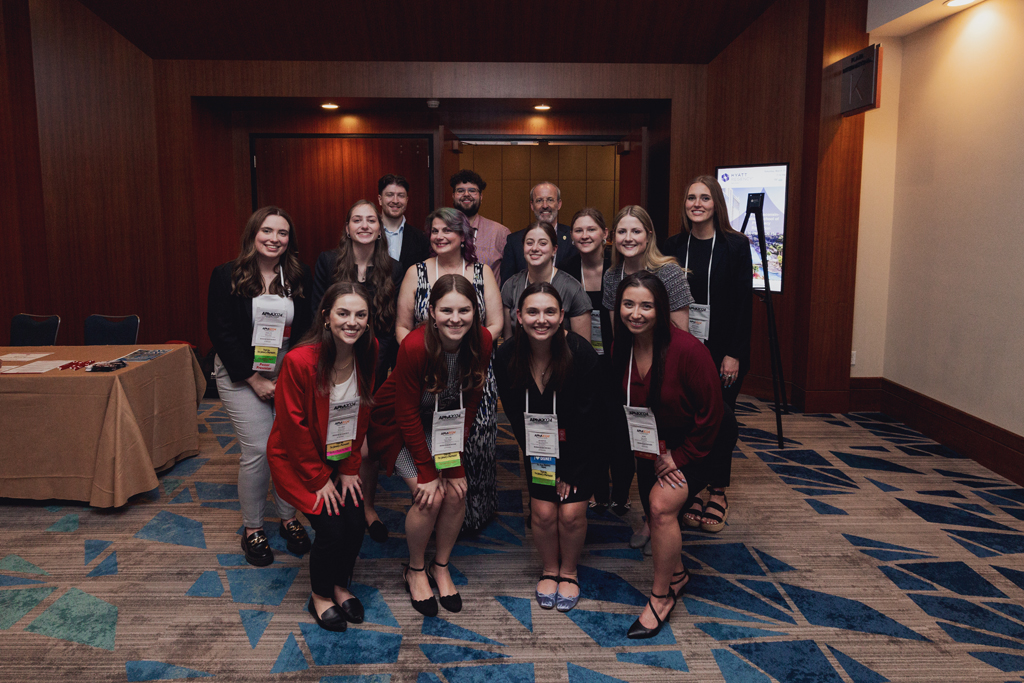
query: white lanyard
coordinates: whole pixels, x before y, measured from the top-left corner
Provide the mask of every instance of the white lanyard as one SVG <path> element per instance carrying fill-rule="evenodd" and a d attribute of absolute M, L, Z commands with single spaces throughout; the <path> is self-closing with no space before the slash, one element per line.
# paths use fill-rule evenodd
<path fill-rule="evenodd" d="M 633 349 L 631 345 L 630 356 L 626 379 L 627 383 L 627 401 L 624 407 L 631 445 L 637 457 L 656 458 L 660 450 L 656 420 L 650 408 L 646 407 L 630 407 L 633 360 Z"/>
<path fill-rule="evenodd" d="M 689 306 L 688 324 L 689 332 L 695 337 L 703 342 L 707 341 L 709 337 L 710 321 L 710 308 L 711 268 L 713 260 L 714 247 L 717 234 L 717 229 L 713 234 L 711 249 L 711 253 L 709 257 L 707 287 L 707 303 L 703 304 L 693 303 Z M 687 248 L 687 254 L 684 267 L 688 268 L 688 264 L 690 252 L 690 240 L 692 233 L 688 235 Z"/>
<path fill-rule="evenodd" d="M 435 394 L 435 409 L 433 415 L 431 450 L 434 460 L 435 466 L 438 470 L 461 466 L 461 453 L 464 449 L 464 436 L 466 412 L 463 406 L 463 399 L 461 387 L 458 388 L 460 406 L 459 410 L 439 411 L 439 394 Z"/>
<path fill-rule="evenodd" d="M 713 252 L 715 243 L 717 236 L 717 229 L 713 233 L 711 249 L 711 255 L 709 256 L 709 260 L 707 282 L 707 289 L 708 295 L 707 300 L 707 304 L 710 304 L 710 285 L 711 269 L 713 258 Z M 688 270 L 688 264 L 690 252 L 690 248 L 692 233 L 689 232 L 687 242 L 687 251 L 684 268 Z"/>
<path fill-rule="evenodd" d="M 439 258 L 435 256 L 435 284 L 439 276 Z M 462 275 L 465 276 L 465 261 L 463 257 L 462 262 Z"/>

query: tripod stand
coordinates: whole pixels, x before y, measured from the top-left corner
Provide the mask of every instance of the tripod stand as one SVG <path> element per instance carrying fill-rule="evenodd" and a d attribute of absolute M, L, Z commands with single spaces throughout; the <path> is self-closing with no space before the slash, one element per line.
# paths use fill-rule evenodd
<path fill-rule="evenodd" d="M 788 413 L 788 402 L 785 391 L 783 372 L 774 311 L 768 273 L 768 262 L 764 227 L 763 208 L 765 192 L 748 193 L 746 213 L 740 232 L 745 234 L 750 216 L 754 216 L 757 230 L 762 263 L 764 282 L 764 301 L 766 305 L 773 388 L 774 393 L 778 443 L 779 449 L 784 449 L 782 418 L 783 411 Z"/>

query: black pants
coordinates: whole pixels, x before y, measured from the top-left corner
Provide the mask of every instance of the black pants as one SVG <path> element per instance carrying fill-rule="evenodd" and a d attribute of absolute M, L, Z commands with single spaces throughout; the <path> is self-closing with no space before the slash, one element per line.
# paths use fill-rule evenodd
<path fill-rule="evenodd" d="M 715 487 L 728 485 L 729 473 L 731 469 L 732 454 L 738 438 L 737 424 L 732 410 L 726 405 L 719 431 L 711 450 L 707 456 L 692 462 L 680 468 L 688 482 L 689 496 L 695 496 L 709 485 Z M 645 513 L 650 519 L 650 492 L 657 479 L 654 473 L 654 461 L 634 458 L 636 462 L 637 479 L 640 498 Z M 715 483 L 721 481 L 724 476 L 725 484 Z"/>
<path fill-rule="evenodd" d="M 599 474 L 595 479 L 594 497 L 596 502 L 602 504 L 615 503 L 624 504 L 628 501 L 635 469 L 633 453 L 629 446 L 628 429 L 625 419 L 625 413 L 620 405 L 608 405 L 608 428 L 606 432 L 609 436 L 608 443 L 600 454 Z M 609 482 L 608 475 L 609 469 L 611 474 L 610 485 L 611 491 L 609 497 Z"/>
<path fill-rule="evenodd" d="M 315 537 L 309 554 L 311 586 L 314 593 L 325 598 L 333 597 L 334 586 L 348 587 L 357 558 L 363 541 L 365 529 L 365 519 L 362 506 L 356 507 L 351 494 L 345 502 L 345 506 L 340 508 L 340 514 L 328 515 L 325 505 L 319 515 L 306 515 L 315 532 Z"/>

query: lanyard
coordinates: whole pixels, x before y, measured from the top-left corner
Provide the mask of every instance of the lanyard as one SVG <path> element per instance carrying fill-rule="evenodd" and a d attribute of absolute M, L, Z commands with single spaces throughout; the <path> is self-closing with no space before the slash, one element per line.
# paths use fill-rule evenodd
<path fill-rule="evenodd" d="M 435 413 L 439 412 L 439 398 L 440 392 L 437 394 L 435 394 Z M 459 406 L 459 410 L 463 410 L 463 399 L 462 392 L 460 386 L 459 395 L 459 399 L 460 403 Z"/>
<path fill-rule="evenodd" d="M 717 239 L 717 229 L 713 233 L 711 252 L 709 259 L 707 282 L 708 299 L 708 303 L 710 303 L 710 283 L 711 269 L 713 258 L 713 253 L 716 237 Z M 684 265 L 684 268 L 688 269 L 688 264 L 690 252 L 690 240 L 692 236 L 692 233 L 688 233 L 687 246 L 687 253 Z"/>
<path fill-rule="evenodd" d="M 631 385 L 633 362 L 633 346 L 631 345 L 630 355 L 628 368 L 627 373 L 627 400 L 626 405 L 629 406 L 630 405 Z"/>
<path fill-rule="evenodd" d="M 553 283 L 553 277 L 555 273 L 555 267 L 552 261 L 551 268 L 551 275 L 549 278 L 549 283 Z M 531 285 L 529 274 L 529 270 L 527 270 L 526 285 L 527 286 Z"/>
<path fill-rule="evenodd" d="M 435 284 L 439 276 L 439 259 L 435 256 Z M 462 262 L 462 275 L 465 276 L 465 261 L 463 257 Z"/>

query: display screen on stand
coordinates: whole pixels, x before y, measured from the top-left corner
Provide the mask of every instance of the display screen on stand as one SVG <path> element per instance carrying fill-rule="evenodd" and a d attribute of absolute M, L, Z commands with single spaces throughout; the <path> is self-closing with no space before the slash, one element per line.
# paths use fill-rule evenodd
<path fill-rule="evenodd" d="M 737 231 L 741 230 L 746 214 L 748 194 L 765 192 L 763 211 L 765 238 L 768 261 L 768 280 L 773 293 L 782 291 L 783 277 L 785 232 L 788 188 L 788 164 L 766 164 L 760 165 L 716 167 L 716 176 L 723 190 L 731 226 Z M 755 218 L 753 214 L 748 221 L 745 233 L 751 245 L 753 268 L 753 288 L 763 290 L 765 281 Z"/>

